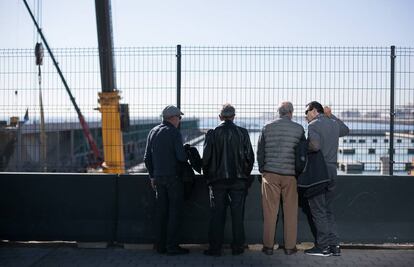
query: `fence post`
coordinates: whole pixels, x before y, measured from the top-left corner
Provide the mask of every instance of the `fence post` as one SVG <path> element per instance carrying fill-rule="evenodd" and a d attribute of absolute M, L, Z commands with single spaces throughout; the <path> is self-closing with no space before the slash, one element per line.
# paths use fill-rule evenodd
<path fill-rule="evenodd" d="M 395 88 L 395 46 L 391 46 L 391 63 L 390 84 L 390 98 L 391 96 L 390 103 L 390 132 L 389 139 L 390 137 L 389 148 L 389 176 L 393 175 L 394 161 L 394 126 L 395 110 L 394 111 L 395 102 L 394 104 Z"/>
<path fill-rule="evenodd" d="M 176 53 L 177 61 L 177 86 L 176 91 L 177 89 L 177 106 L 180 110 L 181 108 L 181 45 L 177 45 L 177 55 Z"/>

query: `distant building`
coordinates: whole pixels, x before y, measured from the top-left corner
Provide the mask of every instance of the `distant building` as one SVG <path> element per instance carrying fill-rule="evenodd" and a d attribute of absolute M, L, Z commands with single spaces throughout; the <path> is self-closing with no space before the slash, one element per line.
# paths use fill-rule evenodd
<path fill-rule="evenodd" d="M 354 111 L 348 111 L 340 112 L 340 117 L 343 118 L 357 118 L 361 117 L 361 113 L 357 110 L 352 110 Z"/>
<path fill-rule="evenodd" d="M 395 113 L 397 118 L 404 119 L 413 119 L 414 117 L 414 104 L 407 104 L 409 105 L 404 105 L 397 108 L 396 109 Z"/>
<path fill-rule="evenodd" d="M 368 118 L 379 118 L 381 117 L 381 113 L 376 111 L 368 111 L 370 112 L 366 112 L 363 117 Z"/>

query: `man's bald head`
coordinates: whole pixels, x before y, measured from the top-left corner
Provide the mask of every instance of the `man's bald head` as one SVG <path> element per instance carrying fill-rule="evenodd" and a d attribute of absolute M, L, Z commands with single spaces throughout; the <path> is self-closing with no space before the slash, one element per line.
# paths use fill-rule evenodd
<path fill-rule="evenodd" d="M 292 117 L 294 109 L 293 110 L 293 105 L 292 103 L 288 101 L 285 101 L 281 103 L 278 108 L 278 112 L 280 116 L 284 116 L 289 115 L 291 117 Z"/>

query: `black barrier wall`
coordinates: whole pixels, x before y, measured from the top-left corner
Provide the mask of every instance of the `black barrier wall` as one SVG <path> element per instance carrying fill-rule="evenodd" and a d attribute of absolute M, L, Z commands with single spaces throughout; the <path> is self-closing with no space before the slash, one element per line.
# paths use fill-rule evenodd
<path fill-rule="evenodd" d="M 73 174 L 0 173 L 0 240 L 44 240 L 97 241 L 115 241 L 121 243 L 152 243 L 153 237 L 152 223 L 154 204 L 154 195 L 151 189 L 146 175 L 128 175 Z M 334 205 L 341 241 L 345 243 L 397 243 L 414 242 L 414 214 L 412 210 L 414 181 L 413 177 L 403 176 L 338 176 L 337 195 Z M 194 188 L 194 193 L 185 205 L 182 231 L 183 243 L 207 243 L 207 235 L 209 215 L 208 193 L 205 181 L 199 176 Z M 262 220 L 260 186 L 256 179 L 247 197 L 245 217 L 247 243 L 262 243 Z M 305 215 L 300 208 L 299 213 L 298 242 L 314 241 Z M 282 222 L 279 219 L 277 234 L 278 244 L 283 243 Z M 226 226 L 226 240 L 231 241 L 230 215 L 228 215 Z"/>
<path fill-rule="evenodd" d="M 116 175 L 110 175 L 50 174 L 51 173 L 28 174 L 15 173 L 11 174 L 0 174 L 0 239 L 5 240 L 66 240 L 89 241 L 109 241 L 114 240 L 116 211 Z"/>

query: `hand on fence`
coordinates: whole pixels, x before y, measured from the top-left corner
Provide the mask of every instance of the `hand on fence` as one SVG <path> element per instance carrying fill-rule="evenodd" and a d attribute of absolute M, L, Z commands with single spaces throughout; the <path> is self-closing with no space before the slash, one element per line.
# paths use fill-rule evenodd
<path fill-rule="evenodd" d="M 156 191 L 156 187 L 155 180 L 154 178 L 150 178 L 151 186 L 154 191 Z"/>

